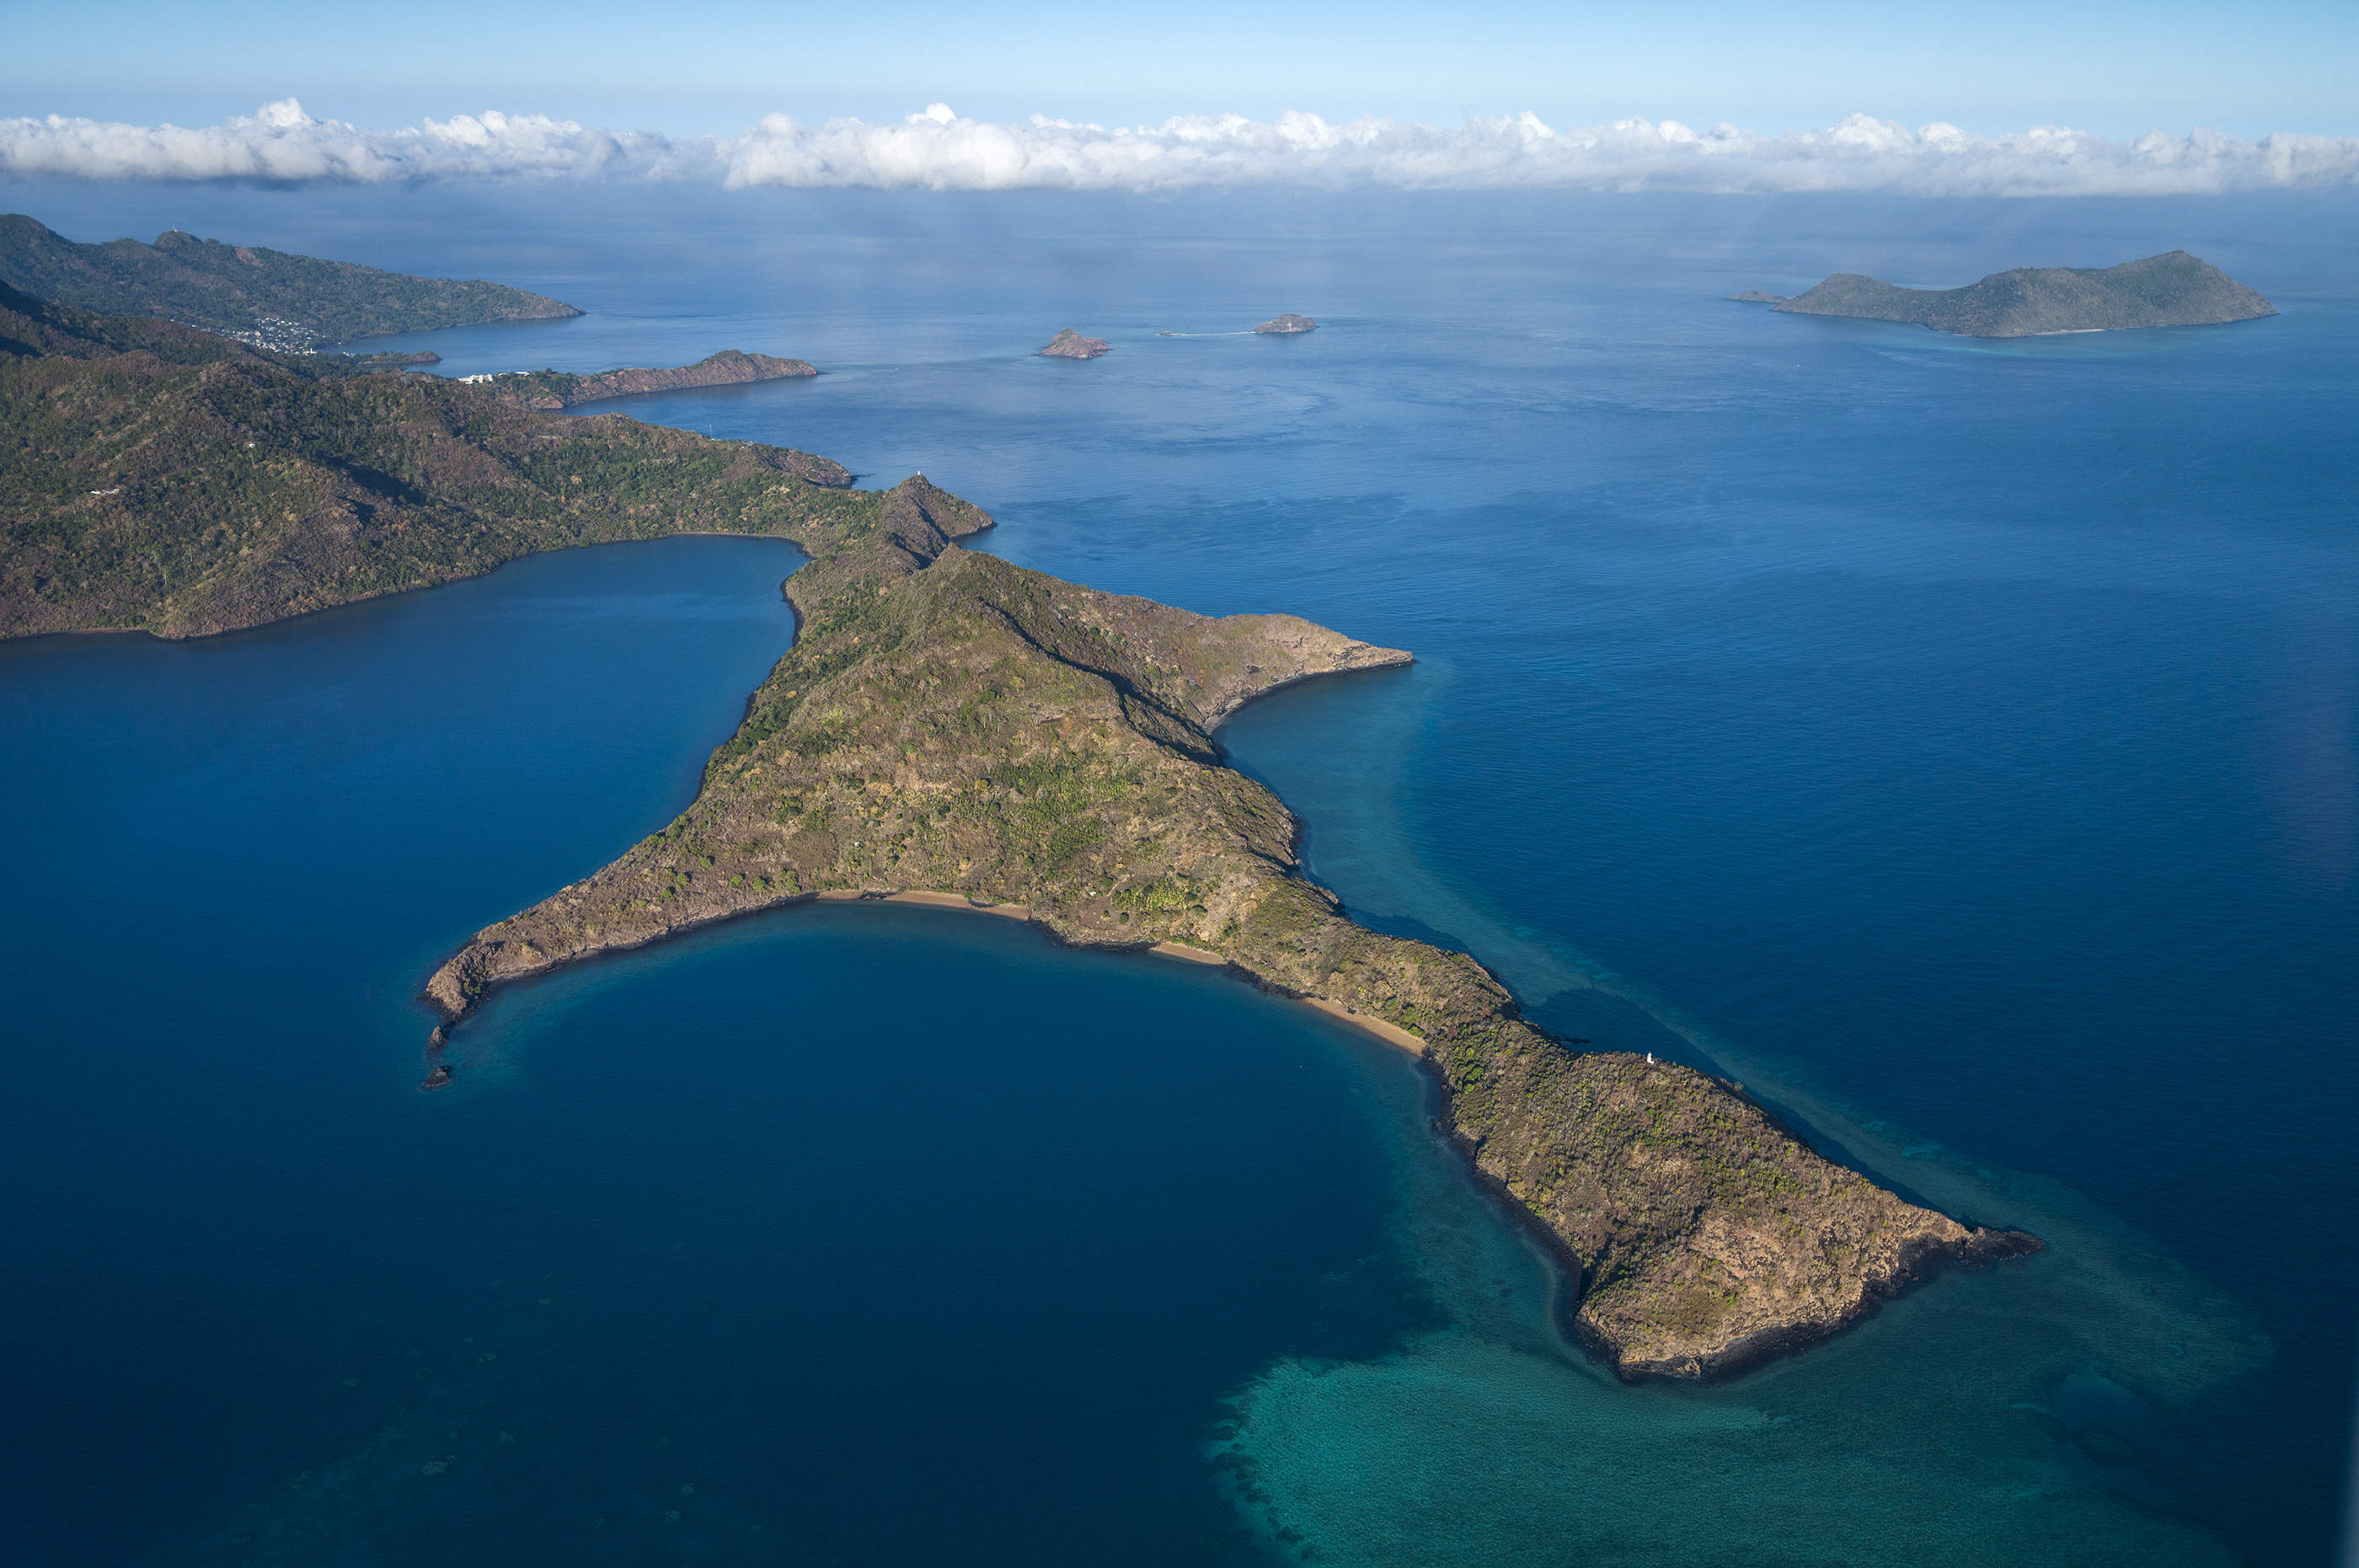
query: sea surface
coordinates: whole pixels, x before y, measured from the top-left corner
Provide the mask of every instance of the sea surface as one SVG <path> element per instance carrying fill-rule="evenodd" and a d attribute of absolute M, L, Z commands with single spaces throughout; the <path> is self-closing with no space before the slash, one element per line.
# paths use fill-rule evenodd
<path fill-rule="evenodd" d="M 828 453 L 880 485 L 920 470 L 998 518 L 978 547 L 1087 583 L 1213 612 L 1290 610 L 1419 656 L 1414 668 L 1291 689 L 1242 713 L 1223 739 L 1305 820 L 1308 867 L 1371 924 L 1474 952 L 1556 1032 L 1732 1073 L 1830 1153 L 1948 1211 L 2049 1240 L 2028 1264 L 1940 1279 L 1829 1345 L 1712 1388 L 1619 1387 L 1563 1338 L 1564 1281 L 1435 1140 L 1431 1092 L 1406 1056 L 1215 975 L 1147 958 L 1070 953 L 1015 923 L 909 908 L 782 910 L 506 992 L 459 1036 L 459 1084 L 419 1095 L 421 977 L 474 929 L 585 873 L 670 817 L 792 631 L 779 543 L 696 538 L 534 558 L 473 582 L 191 644 L 110 636 L 0 644 L 0 808 L 13 825 L 0 923 L 15 981 L 0 1174 L 12 1204 L 0 1285 L 0 1553 L 12 1563 L 2326 1564 L 2335 1558 L 2353 1433 L 2359 1032 L 2359 200 L 1967 203 L 1628 196 L 976 197 L 551 186 L 344 192 L 13 185 L 1 202 L 85 241 L 171 227 L 408 270 L 498 278 L 583 306 L 579 321 L 424 334 L 446 373 L 679 364 L 727 346 L 810 358 L 821 378 L 591 408 Z M 1846 269 L 1944 286 L 2017 264 L 2102 265 L 2183 245 L 2264 291 L 2283 314 L 2233 327 L 1985 343 L 1725 303 Z M 1032 356 L 1065 325 L 1115 343 L 1095 363 Z M 1240 334 L 1282 310 L 1322 322 L 1294 340 Z"/>

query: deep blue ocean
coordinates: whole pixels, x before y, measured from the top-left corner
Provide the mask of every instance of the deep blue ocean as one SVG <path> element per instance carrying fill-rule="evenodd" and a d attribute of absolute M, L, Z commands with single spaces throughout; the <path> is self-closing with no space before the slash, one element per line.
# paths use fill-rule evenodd
<path fill-rule="evenodd" d="M 673 814 L 792 631 L 779 543 L 693 539 L 534 558 L 473 582 L 192 644 L 114 636 L 0 644 L 1 948 L 14 976 L 0 1173 L 11 1207 L 0 1286 L 0 1558 L 25 1565 L 525 1563 L 2319 1564 L 2334 1561 L 2354 1423 L 2359 998 L 2359 200 L 1963 203 L 1620 196 L 1107 199 L 457 187 L 352 192 L 10 185 L 2 202 L 84 241 L 165 229 L 537 289 L 585 308 L 578 321 L 430 333 L 443 373 L 679 364 L 726 346 L 810 358 L 819 380 L 606 404 L 608 411 L 829 453 L 880 485 L 920 470 L 998 517 L 978 546 L 1055 573 L 1206 611 L 1289 610 L 1419 655 L 1412 669 L 1294 689 L 1242 713 L 1223 738 L 1305 819 L 1309 868 L 1370 923 L 1472 950 L 1554 1030 L 1732 1072 L 1830 1152 L 1951 1212 L 2048 1238 L 2029 1264 L 1940 1279 L 1831 1344 L 1722 1386 L 1620 1388 L 1561 1336 L 1562 1281 L 1434 1139 L 1427 1085 L 1404 1056 L 1220 977 L 1148 958 L 1073 954 L 1012 923 L 906 908 L 783 910 L 506 993 L 460 1035 L 458 1086 L 419 1095 L 422 976 L 474 929 L 587 872 Z M 2283 314 L 2234 327 L 1982 343 L 1725 303 L 1844 269 L 1942 286 L 2017 264 L 2101 265 L 2183 245 L 2264 291 Z M 1064 325 L 1116 344 L 1087 365 L 1030 357 Z M 1283 310 L 1323 323 L 1291 341 L 1235 334 Z"/>

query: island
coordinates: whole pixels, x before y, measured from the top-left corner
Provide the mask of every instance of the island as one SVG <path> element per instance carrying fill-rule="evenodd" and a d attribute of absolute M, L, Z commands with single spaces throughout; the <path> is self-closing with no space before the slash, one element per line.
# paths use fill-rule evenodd
<path fill-rule="evenodd" d="M 1316 330 L 1318 324 L 1313 319 L 1289 312 L 1254 326 L 1252 332 L 1258 334 L 1287 335 L 1302 333 Z"/>
<path fill-rule="evenodd" d="M 1071 328 L 1060 329 L 1048 344 L 1038 353 L 1042 356 L 1082 360 L 1093 359 L 1109 352 L 1111 345 L 1105 339 L 1083 336 Z"/>
<path fill-rule="evenodd" d="M 2102 268 L 2020 268 L 1990 276 L 1964 288 L 1940 290 L 1901 288 L 1864 275 L 1838 274 L 1792 299 L 1754 289 L 1734 297 L 1738 301 L 1769 303 L 1777 311 L 1899 321 L 1960 335 L 2000 338 L 2242 321 L 2277 314 L 2267 298 L 2182 250 Z"/>
<path fill-rule="evenodd" d="M 26 214 L 0 215 L 0 281 L 46 300 L 109 313 L 157 317 L 213 332 L 264 349 L 299 354 L 353 339 L 496 321 L 553 320 L 582 314 L 569 304 L 494 282 L 421 278 L 166 231 L 152 246 L 128 238 L 96 244 L 70 242 Z"/>
<path fill-rule="evenodd" d="M 1476 1174 L 1564 1260 L 1577 1334 L 1625 1378 L 1714 1377 L 1825 1337 L 1947 1263 L 1979 1264 L 2038 1248 L 2033 1237 L 1960 1224 L 1821 1156 L 1737 1086 L 1684 1065 L 1554 1040 L 1524 1019 L 1508 991 L 1471 955 L 1363 928 L 1299 864 L 1299 824 L 1271 792 L 1227 766 L 1213 732 L 1239 706 L 1286 683 L 1405 664 L 1409 657 L 1282 614 L 1211 616 L 1079 586 L 961 546 L 992 518 L 918 475 L 885 491 L 854 490 L 842 467 L 807 453 L 647 426 L 615 414 L 560 417 L 437 377 L 330 372 L 164 323 L 96 316 L 10 292 L 0 296 L 0 409 L 19 458 L 0 470 L 0 635 L 125 627 L 179 637 L 228 629 L 470 574 L 536 550 L 698 530 L 785 538 L 809 558 L 785 584 L 800 626 L 679 816 L 608 865 L 470 938 L 424 982 L 437 1012 L 426 1088 L 450 1083 L 452 1035 L 496 987 L 731 917 L 815 899 L 917 901 L 1027 920 L 1064 943 L 1214 964 L 1419 1056 L 1434 1076 L 1440 1121 Z"/>
<path fill-rule="evenodd" d="M 504 373 L 459 378 L 470 384 L 483 385 L 496 397 L 536 409 L 552 411 L 585 403 L 629 396 L 816 376 L 821 373 L 808 362 L 729 349 L 719 352 L 691 365 L 668 368 L 623 368 L 594 375 L 577 375 L 549 370 Z"/>

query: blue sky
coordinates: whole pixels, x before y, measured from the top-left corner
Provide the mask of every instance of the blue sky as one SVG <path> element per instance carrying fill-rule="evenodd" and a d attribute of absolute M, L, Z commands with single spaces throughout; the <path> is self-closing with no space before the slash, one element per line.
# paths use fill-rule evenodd
<path fill-rule="evenodd" d="M 1654 6 L 1510 3 L 1469 9 L 1386 5 L 1244 5 L 1220 0 L 1165 9 L 1053 3 L 1006 9 L 952 3 L 490 5 L 438 0 L 347 8 L 266 0 L 233 7 L 95 0 L 13 8 L 0 65 L 0 114 L 206 125 L 292 94 L 312 114 L 382 126 L 493 108 L 681 134 L 734 131 L 766 112 L 889 118 L 946 100 L 963 114 L 1012 121 L 1034 113 L 1125 123 L 1183 113 L 1385 114 L 1438 124 L 1528 109 L 1557 124 L 1594 124 L 1633 114 L 1706 125 L 1723 119 L 1766 133 L 1824 125 L 1854 110 L 1910 123 L 1946 120 L 1982 134 L 2057 123 L 2114 136 L 2202 125 L 2245 136 L 2274 131 L 2351 136 L 2359 125 L 2359 2 L 2049 4 L 1765 5 L 1712 0 Z"/>

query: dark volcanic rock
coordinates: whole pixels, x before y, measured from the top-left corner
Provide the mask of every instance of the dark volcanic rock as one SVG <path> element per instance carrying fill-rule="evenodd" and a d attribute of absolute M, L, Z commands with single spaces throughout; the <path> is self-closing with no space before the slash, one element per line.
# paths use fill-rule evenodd
<path fill-rule="evenodd" d="M 1106 340 L 1084 336 L 1069 328 L 1058 332 L 1048 345 L 1038 352 L 1042 356 L 1069 358 L 1082 360 L 1093 359 L 1109 352 L 1111 345 Z"/>
<path fill-rule="evenodd" d="M 1944 290 L 1906 289 L 1862 275 L 1837 274 L 1803 294 L 1774 305 L 1777 311 L 1903 321 L 1960 335 L 1999 337 L 2232 322 L 2275 315 L 2275 308 L 2260 294 L 2182 250 L 2104 268 L 2022 268 L 1989 276 L 1968 287 Z"/>
<path fill-rule="evenodd" d="M 1287 335 L 1302 333 L 1316 330 L 1318 323 L 1310 318 L 1289 312 L 1256 325 L 1252 332 L 1262 334 Z"/>

